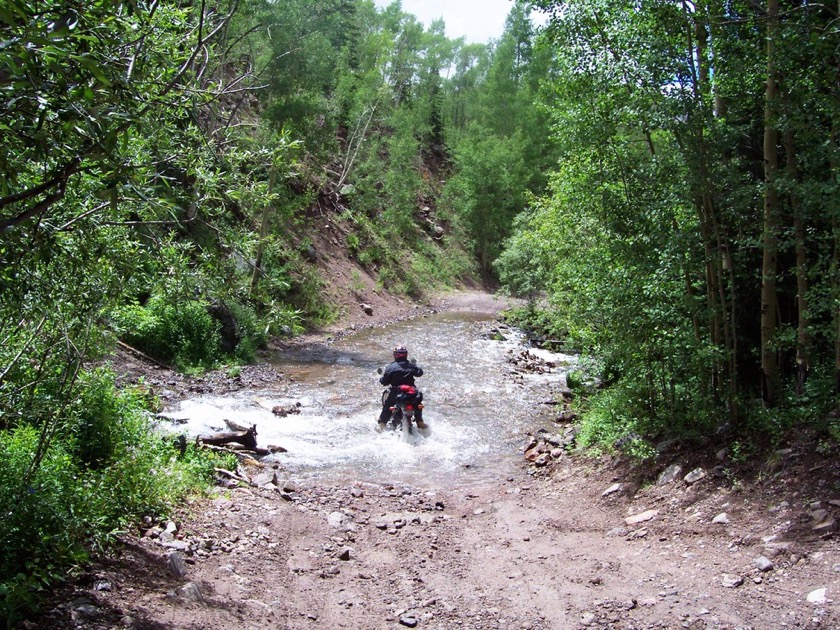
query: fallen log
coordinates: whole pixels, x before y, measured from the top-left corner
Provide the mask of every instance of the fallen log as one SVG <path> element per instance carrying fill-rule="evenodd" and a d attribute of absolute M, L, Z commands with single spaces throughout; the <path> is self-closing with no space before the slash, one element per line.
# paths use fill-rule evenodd
<path fill-rule="evenodd" d="M 227 470 L 222 468 L 214 468 L 215 472 L 223 475 L 238 481 L 243 482 L 249 485 L 251 484 L 251 480 L 249 478 L 241 476 L 236 473 Z"/>
<path fill-rule="evenodd" d="M 249 450 L 237 445 L 240 448 L 227 448 L 223 446 L 216 446 L 208 444 L 197 443 L 201 447 L 215 452 L 235 455 L 240 462 L 246 462 L 249 460 L 256 461 L 252 459 L 256 453 L 252 450 Z"/>
<path fill-rule="evenodd" d="M 228 427 L 231 431 L 238 432 L 244 432 L 248 430 L 247 426 L 240 424 L 233 420 L 227 419 L 223 419 L 223 421 Z"/>
<path fill-rule="evenodd" d="M 289 450 L 283 447 L 271 445 L 266 448 L 255 448 L 254 451 L 258 456 L 263 457 L 273 454 L 278 453 L 285 453 Z"/>
<path fill-rule="evenodd" d="M 208 436 L 198 436 L 197 441 L 200 443 L 218 446 L 234 443 L 240 444 L 246 448 L 252 450 L 257 449 L 257 444 L 256 435 L 257 437 L 256 425 L 243 432 L 223 432 Z"/>
<path fill-rule="evenodd" d="M 167 370 L 175 370 L 175 367 L 154 358 L 131 346 L 121 341 L 117 340 L 116 345 L 133 354 L 147 361 Z"/>

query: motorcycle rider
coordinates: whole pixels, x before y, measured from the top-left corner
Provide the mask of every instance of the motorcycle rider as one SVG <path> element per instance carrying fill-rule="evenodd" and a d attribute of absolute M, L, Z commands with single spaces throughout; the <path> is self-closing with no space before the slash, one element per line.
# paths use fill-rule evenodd
<path fill-rule="evenodd" d="M 423 375 L 423 369 L 417 365 L 415 360 L 408 361 L 408 351 L 404 345 L 397 345 L 393 351 L 394 361 L 386 367 L 380 379 L 380 383 L 389 387 L 387 397 L 383 397 L 383 406 L 379 417 L 377 430 L 382 431 L 385 427 L 391 415 L 391 407 L 395 404 L 400 385 L 415 385 L 414 379 Z M 425 429 L 429 426 L 422 420 L 422 409 L 418 408 L 415 413 L 416 426 L 420 429 Z"/>

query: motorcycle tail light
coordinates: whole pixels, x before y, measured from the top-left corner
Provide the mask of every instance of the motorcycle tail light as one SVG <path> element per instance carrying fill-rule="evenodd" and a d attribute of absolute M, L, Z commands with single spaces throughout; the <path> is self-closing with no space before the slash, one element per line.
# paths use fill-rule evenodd
<path fill-rule="evenodd" d="M 412 405 L 406 405 L 406 409 L 409 410 L 413 410 L 414 408 L 414 406 Z"/>

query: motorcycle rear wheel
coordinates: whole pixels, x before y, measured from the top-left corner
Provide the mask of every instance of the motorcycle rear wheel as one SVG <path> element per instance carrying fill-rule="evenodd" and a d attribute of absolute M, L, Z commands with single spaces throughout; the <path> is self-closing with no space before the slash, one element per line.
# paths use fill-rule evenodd
<path fill-rule="evenodd" d="M 413 412 L 407 412 L 402 414 L 402 430 L 408 434 L 413 434 Z"/>

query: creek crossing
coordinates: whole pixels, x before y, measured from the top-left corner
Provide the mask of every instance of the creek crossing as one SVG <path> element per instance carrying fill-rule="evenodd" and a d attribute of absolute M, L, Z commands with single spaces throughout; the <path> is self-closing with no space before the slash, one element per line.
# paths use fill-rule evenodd
<path fill-rule="evenodd" d="M 257 425 L 259 446 L 280 445 L 289 451 L 269 456 L 297 477 L 333 481 L 354 480 L 372 483 L 409 484 L 424 487 L 461 487 L 506 475 L 521 463 L 525 434 L 545 425 L 549 430 L 551 410 L 542 403 L 551 399 L 553 389 L 565 384 L 566 371 L 577 361 L 574 356 L 527 348 L 524 335 L 513 329 L 501 329 L 504 339 L 490 338 L 497 322 L 485 313 L 444 312 L 358 332 L 327 345 L 297 348 L 277 357 L 274 366 L 285 375 L 275 388 L 238 392 L 233 395 L 200 397 L 186 400 L 164 414 L 182 424 L 191 436 L 227 430 L 225 418 L 245 426 Z M 424 419 L 432 426 L 428 436 L 375 431 L 383 387 L 379 385 L 377 369 L 389 363 L 393 346 L 404 343 L 425 373 L 416 382 L 424 393 Z M 508 357 L 526 350 L 556 365 L 548 374 L 516 373 Z M 275 416 L 271 410 L 276 406 L 300 410 L 284 417 Z"/>

